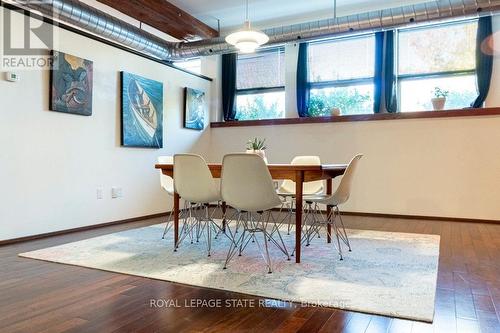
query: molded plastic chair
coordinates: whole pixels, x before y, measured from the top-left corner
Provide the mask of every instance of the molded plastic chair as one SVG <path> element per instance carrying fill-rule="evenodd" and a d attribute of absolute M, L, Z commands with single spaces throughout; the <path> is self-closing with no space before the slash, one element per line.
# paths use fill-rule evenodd
<path fill-rule="evenodd" d="M 290 259 L 288 252 L 278 229 L 276 233 L 279 237 L 279 241 L 273 238 L 267 230 L 267 226 L 271 219 L 276 223 L 271 213 L 271 209 L 281 204 L 281 201 L 275 190 L 273 182 L 267 166 L 260 156 L 253 154 L 244 154 L 227 154 L 223 159 L 221 181 L 221 194 L 224 201 L 239 212 L 238 222 L 241 222 L 243 226 L 243 232 L 238 239 L 233 238 L 227 256 L 224 268 L 226 268 L 229 262 L 238 251 L 240 256 L 251 240 L 256 242 L 265 260 L 269 273 L 272 273 L 272 265 L 268 247 L 268 240 L 275 245 Z M 256 236 L 260 231 L 263 235 L 263 247 Z M 254 214 L 258 214 L 258 219 L 254 219 Z M 267 211 L 267 217 L 264 218 L 264 211 Z"/>
<path fill-rule="evenodd" d="M 342 220 L 338 206 L 347 202 L 350 196 L 355 172 L 359 163 L 359 160 L 364 156 L 360 153 L 352 158 L 344 174 L 336 191 L 330 196 L 325 197 L 321 196 L 317 197 L 309 196 L 306 200 L 313 203 L 318 207 L 319 204 L 323 204 L 331 208 L 331 212 L 324 221 L 319 221 L 314 219 L 307 233 L 308 245 L 310 240 L 310 236 L 315 233 L 318 233 L 319 228 L 323 225 L 333 225 L 338 246 L 338 250 L 341 260 L 343 260 L 342 251 L 340 241 L 341 240 L 348 246 L 350 252 L 351 248 L 344 224 Z M 337 226 L 336 219 L 338 216 L 342 230 Z"/>
<path fill-rule="evenodd" d="M 296 156 L 291 160 L 291 165 L 321 165 L 321 161 L 319 156 Z M 319 181 L 305 182 L 303 185 L 303 195 L 310 195 L 320 193 L 323 191 L 323 181 Z M 281 195 L 290 195 L 295 196 L 296 183 L 290 180 L 284 180 L 279 189 L 278 192 Z"/>
<path fill-rule="evenodd" d="M 184 200 L 189 203 L 189 218 L 187 218 L 180 233 L 179 243 L 175 245 L 175 251 L 186 235 L 190 234 L 192 243 L 192 234 L 195 229 L 198 241 L 200 237 L 205 231 L 207 238 L 207 248 L 208 256 L 211 256 L 211 248 L 212 230 L 216 232 L 216 236 L 221 229 L 210 216 L 208 207 L 211 202 L 217 202 L 221 200 L 220 193 L 218 189 L 206 162 L 201 156 L 193 154 L 176 154 L 174 157 L 174 188 L 176 193 Z M 194 213 L 196 215 L 193 219 L 193 211 L 193 207 L 204 208 L 205 215 L 198 214 L 196 209 Z"/>
<path fill-rule="evenodd" d="M 292 220 L 296 186 L 295 182 L 290 180 L 284 180 L 279 189 L 278 188 L 278 193 L 283 199 L 282 204 L 280 208 L 280 213 L 286 206 L 288 211 L 286 215 L 282 221 L 288 220 L 287 230 L 289 235 L 292 227 Z M 305 182 L 303 185 L 303 195 L 318 195 L 323 192 L 324 186 L 324 182 L 320 180 L 320 181 Z M 321 160 L 319 156 L 296 156 L 291 160 L 291 165 L 321 165 Z"/>

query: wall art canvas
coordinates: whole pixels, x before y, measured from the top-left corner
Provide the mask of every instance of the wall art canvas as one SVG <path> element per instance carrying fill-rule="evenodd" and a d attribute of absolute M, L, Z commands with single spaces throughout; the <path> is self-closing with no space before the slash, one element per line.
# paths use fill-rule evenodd
<path fill-rule="evenodd" d="M 205 116 L 206 110 L 205 97 L 205 93 L 202 91 L 186 87 L 185 89 L 184 98 L 185 102 L 184 109 L 184 127 L 189 129 L 202 130 L 204 129 Z"/>
<path fill-rule="evenodd" d="M 122 128 L 121 143 L 123 146 L 134 147 L 159 148 L 163 148 L 163 83 L 125 72 L 121 72 L 121 112 Z"/>
<path fill-rule="evenodd" d="M 92 115 L 93 72 L 93 62 L 89 60 L 83 59 L 72 55 L 57 51 L 52 51 L 52 58 L 53 62 L 50 77 L 50 102 L 49 109 L 53 111 L 89 116 Z"/>

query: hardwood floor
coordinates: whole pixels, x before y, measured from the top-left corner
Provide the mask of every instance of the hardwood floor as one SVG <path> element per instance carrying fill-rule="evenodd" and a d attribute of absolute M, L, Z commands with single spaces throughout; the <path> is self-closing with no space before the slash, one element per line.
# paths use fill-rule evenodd
<path fill-rule="evenodd" d="M 423 332 L 500 333 L 500 225 L 488 224 L 430 221 L 348 216 L 344 218 L 350 228 L 403 232 L 441 234 L 441 243 L 435 318 L 432 324 L 327 308 L 304 307 L 287 305 L 283 307 L 231 307 L 227 308 L 185 307 L 184 303 L 197 299 L 207 300 L 216 299 L 224 300 L 241 299 L 258 301 L 260 299 L 228 292 L 200 288 L 78 267 L 16 257 L 18 253 L 161 222 L 163 219 L 152 219 L 133 223 L 102 228 L 0 247 L 0 332 L 235 332 L 243 331 L 252 332 Z M 151 299 L 177 299 L 180 307 L 150 307 Z"/>

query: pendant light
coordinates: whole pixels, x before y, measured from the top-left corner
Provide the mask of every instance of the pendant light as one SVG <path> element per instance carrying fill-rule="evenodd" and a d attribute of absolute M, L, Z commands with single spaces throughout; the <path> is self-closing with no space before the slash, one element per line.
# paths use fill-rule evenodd
<path fill-rule="evenodd" d="M 232 33 L 225 38 L 227 43 L 233 45 L 243 53 L 250 53 L 254 52 L 260 46 L 268 42 L 269 38 L 266 34 L 257 30 L 253 30 L 250 23 L 249 19 L 248 8 L 248 0 L 246 0 L 246 17 L 243 29 Z"/>

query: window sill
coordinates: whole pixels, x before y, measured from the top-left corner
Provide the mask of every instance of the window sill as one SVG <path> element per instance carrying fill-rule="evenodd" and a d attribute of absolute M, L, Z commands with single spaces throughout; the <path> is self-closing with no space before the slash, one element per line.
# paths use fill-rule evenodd
<path fill-rule="evenodd" d="M 324 117 L 296 118 L 267 119 L 263 120 L 226 121 L 228 122 L 211 122 L 210 128 L 233 127 L 256 126 L 283 125 L 322 123 L 347 122 L 364 121 L 396 120 L 401 119 L 436 118 L 461 117 L 500 115 L 500 107 L 492 107 L 490 108 L 464 109 L 460 109 L 437 111 L 423 111 L 415 112 L 393 113 L 388 113 L 357 115 L 336 116 Z"/>

